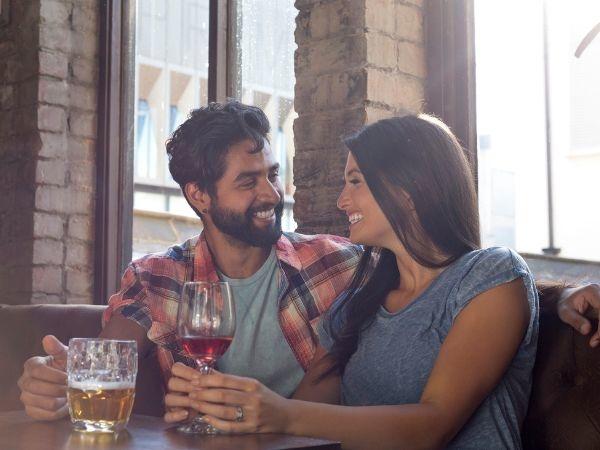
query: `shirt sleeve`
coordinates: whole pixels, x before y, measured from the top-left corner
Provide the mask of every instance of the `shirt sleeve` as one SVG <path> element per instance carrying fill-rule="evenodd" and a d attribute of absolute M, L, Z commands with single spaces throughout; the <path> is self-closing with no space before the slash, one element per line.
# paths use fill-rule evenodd
<path fill-rule="evenodd" d="M 346 290 L 341 293 L 332 304 L 331 308 L 325 313 L 321 315 L 320 320 L 317 326 L 317 333 L 320 345 L 329 352 L 332 348 L 334 343 L 334 337 L 333 339 L 334 331 L 332 330 L 339 331 L 343 325 L 344 307 L 343 303 L 346 299 L 348 291 Z M 336 311 L 336 314 L 331 314 Z"/>
<path fill-rule="evenodd" d="M 119 314 L 137 323 L 148 332 L 152 324 L 152 318 L 150 309 L 147 303 L 147 290 L 141 280 L 135 263 L 131 263 L 125 271 L 121 280 L 120 290 L 111 296 L 108 303 L 108 307 L 105 311 L 102 318 L 102 326 L 104 327 L 114 314 Z"/>
<path fill-rule="evenodd" d="M 526 263 L 520 255 L 510 249 L 502 247 L 493 247 L 482 251 L 479 257 L 464 275 L 458 286 L 456 294 L 450 304 L 452 318 L 453 322 L 463 309 L 478 295 L 499 286 L 510 282 L 520 277 L 524 284 L 531 313 L 530 322 L 527 335 L 531 333 L 533 325 L 537 319 L 539 306 L 537 292 L 534 279 Z"/>
<path fill-rule="evenodd" d="M 317 333 L 320 345 L 328 352 L 330 351 L 333 345 L 333 339 L 331 336 L 330 323 L 329 314 L 325 313 L 327 314 L 322 315 L 320 320 L 317 326 Z"/>

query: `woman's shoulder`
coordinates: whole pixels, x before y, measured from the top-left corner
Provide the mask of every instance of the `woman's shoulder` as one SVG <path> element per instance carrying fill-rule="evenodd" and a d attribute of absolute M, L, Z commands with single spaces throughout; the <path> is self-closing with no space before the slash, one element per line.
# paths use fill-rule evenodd
<path fill-rule="evenodd" d="M 478 279 L 482 276 L 489 276 L 500 275 L 507 272 L 517 272 L 520 274 L 529 274 L 530 272 L 526 262 L 517 252 L 507 247 L 494 246 L 486 248 L 474 250 L 466 254 L 459 260 L 463 277 Z"/>
<path fill-rule="evenodd" d="M 457 313 L 476 296 L 486 291 L 519 278 L 523 279 L 528 295 L 533 305 L 536 295 L 533 277 L 526 263 L 518 253 L 508 247 L 490 247 L 470 252 L 462 257 L 459 261 L 461 267 L 457 270 L 453 304 Z"/>

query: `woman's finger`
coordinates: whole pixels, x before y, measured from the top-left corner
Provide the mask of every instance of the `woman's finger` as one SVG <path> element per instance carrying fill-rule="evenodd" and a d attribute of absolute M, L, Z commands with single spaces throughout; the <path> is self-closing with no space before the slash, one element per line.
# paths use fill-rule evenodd
<path fill-rule="evenodd" d="M 204 389 L 195 390 L 190 393 L 189 398 L 193 401 L 209 402 L 213 403 L 235 405 L 245 405 L 248 401 L 248 395 L 240 391 L 226 389 L 212 388 Z"/>
<path fill-rule="evenodd" d="M 239 422 L 220 419 L 210 415 L 207 415 L 203 417 L 205 421 L 219 430 L 224 432 L 233 434 L 242 433 L 248 433 L 255 432 L 257 428 L 256 425 L 249 423 L 251 422 L 243 421 Z"/>
<path fill-rule="evenodd" d="M 188 410 L 184 409 L 174 408 L 174 409 L 165 413 L 164 418 L 165 422 L 170 423 L 175 423 L 183 421 L 187 419 L 189 415 L 189 414 Z"/>
<path fill-rule="evenodd" d="M 197 370 L 177 361 L 171 368 L 171 372 L 173 376 L 181 378 L 185 380 L 191 381 L 194 377 L 202 376 Z"/>
<path fill-rule="evenodd" d="M 192 391 L 194 387 L 189 380 L 177 377 L 178 376 L 172 376 L 167 383 L 167 387 L 168 391 L 173 392 L 188 393 Z"/>
<path fill-rule="evenodd" d="M 192 401 L 188 395 L 183 395 L 168 393 L 165 397 L 165 406 L 168 408 L 190 408 Z"/>
<path fill-rule="evenodd" d="M 192 403 L 192 407 L 197 411 L 203 414 L 208 414 L 217 418 L 225 420 L 234 421 L 237 416 L 237 406 L 227 406 L 219 404 L 204 402 L 197 401 Z"/>
<path fill-rule="evenodd" d="M 223 374 L 219 373 L 212 373 L 208 375 L 201 376 L 192 380 L 192 384 L 196 387 L 205 388 L 224 388 L 248 392 L 254 392 L 259 389 L 261 383 L 254 379 Z"/>

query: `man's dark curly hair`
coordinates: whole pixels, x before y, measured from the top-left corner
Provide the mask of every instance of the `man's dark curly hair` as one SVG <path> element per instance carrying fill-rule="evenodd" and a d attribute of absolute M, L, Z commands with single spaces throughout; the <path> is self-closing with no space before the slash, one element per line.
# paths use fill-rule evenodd
<path fill-rule="evenodd" d="M 224 103 L 211 102 L 205 107 L 192 110 L 187 120 L 177 128 L 166 143 L 166 148 L 169 159 L 169 169 L 173 178 L 180 186 L 183 191 L 186 184 L 191 182 L 196 183 L 199 189 L 207 191 L 212 197 L 216 194 L 215 184 L 223 175 L 225 171 L 225 161 L 229 148 L 233 145 L 247 139 L 253 140 L 256 145 L 253 152 L 261 152 L 270 130 L 269 120 L 260 108 L 243 104 L 234 100 L 229 100 Z"/>

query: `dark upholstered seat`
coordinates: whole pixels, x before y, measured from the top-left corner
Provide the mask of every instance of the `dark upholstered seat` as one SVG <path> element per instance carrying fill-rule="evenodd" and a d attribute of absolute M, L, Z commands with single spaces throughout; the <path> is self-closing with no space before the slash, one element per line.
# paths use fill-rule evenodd
<path fill-rule="evenodd" d="M 555 313 L 542 309 L 540 320 L 540 333 L 535 367 L 533 377 L 533 385 L 528 412 L 523 429 L 523 443 L 525 449 L 587 450 L 600 449 L 600 348 L 593 349 L 589 345 L 589 338 L 581 335 L 572 328 L 562 323 Z M 597 328 L 597 320 L 593 325 Z"/>
<path fill-rule="evenodd" d="M 0 305 L 0 411 L 19 409 L 23 407 L 19 399 L 20 391 L 16 383 L 22 372 L 23 364 L 26 359 L 34 355 L 44 355 L 40 340 L 47 334 L 53 334 L 66 345 L 71 337 L 97 337 L 101 329 L 101 316 L 105 306 L 73 305 L 40 305 L 14 306 Z M 160 371 L 155 353 L 139 362 L 134 409 L 134 413 L 159 416 L 164 412 L 163 398 L 164 394 Z"/>
<path fill-rule="evenodd" d="M 525 449 L 541 449 L 572 450 L 600 449 L 600 349 L 590 349 L 587 338 L 580 335 L 559 320 L 553 312 L 542 310 L 540 328 L 540 340 L 534 375 L 533 390 L 528 414 L 523 428 L 523 441 Z M 21 373 L 24 361 L 31 356 L 43 354 L 40 341 L 45 334 L 53 334 L 66 344 L 71 337 L 96 337 L 100 330 L 100 319 L 104 307 L 96 306 L 52 305 L 0 306 L 0 410 L 20 409 L 19 392 L 16 382 Z M 134 411 L 141 414 L 162 415 L 164 410 L 162 381 L 155 355 L 151 355 L 140 363 Z"/>

